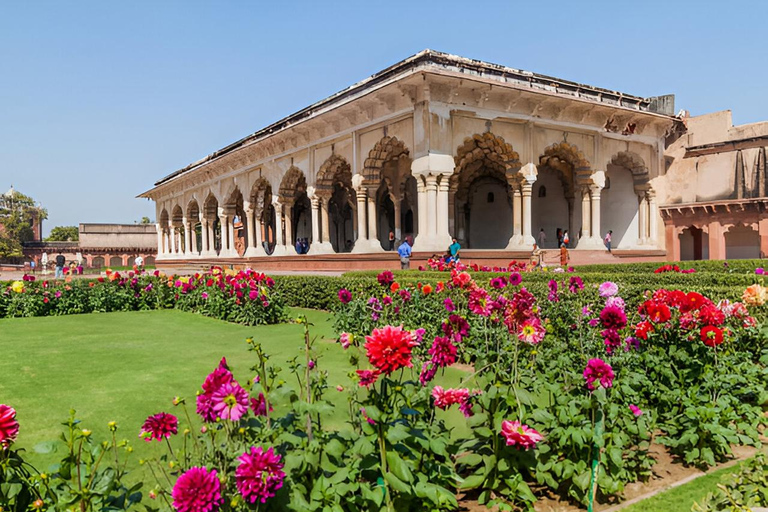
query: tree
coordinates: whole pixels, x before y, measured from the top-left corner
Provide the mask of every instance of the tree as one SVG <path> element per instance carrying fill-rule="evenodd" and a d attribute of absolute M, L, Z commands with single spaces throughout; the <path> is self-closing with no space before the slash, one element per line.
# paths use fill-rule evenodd
<path fill-rule="evenodd" d="M 73 242 L 79 240 L 79 230 L 77 226 L 57 226 L 52 229 L 49 236 L 44 241 L 69 241 Z"/>
<path fill-rule="evenodd" d="M 9 192 L 0 196 L 0 258 L 23 258 L 23 243 L 34 239 L 34 225 L 47 218 L 47 210 L 37 205 L 32 198 L 12 189 Z"/>
<path fill-rule="evenodd" d="M 141 219 L 140 223 L 143 224 L 151 224 L 152 222 L 149 217 L 145 216 Z"/>

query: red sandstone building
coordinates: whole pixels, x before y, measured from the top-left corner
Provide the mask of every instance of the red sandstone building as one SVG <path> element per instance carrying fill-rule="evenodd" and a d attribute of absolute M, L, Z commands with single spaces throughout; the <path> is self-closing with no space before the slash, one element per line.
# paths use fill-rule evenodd
<path fill-rule="evenodd" d="M 730 110 L 691 118 L 684 117 L 685 131 L 665 152 L 669 168 L 667 172 L 668 200 L 659 209 L 665 224 L 667 256 L 671 260 L 681 260 L 763 258 L 768 257 L 768 167 L 766 163 L 766 148 L 768 144 L 768 122 L 737 126 L 732 125 Z"/>
<path fill-rule="evenodd" d="M 48 261 L 52 262 L 57 254 L 62 253 L 68 262 L 81 262 L 85 268 L 95 268 L 132 266 L 139 255 L 143 258 L 145 266 L 154 265 L 156 254 L 155 242 L 156 238 L 154 225 L 148 224 L 79 224 L 79 242 L 55 242 L 33 241 L 24 244 L 24 253 L 26 261 L 35 261 L 39 268 L 44 253 L 48 254 Z"/>

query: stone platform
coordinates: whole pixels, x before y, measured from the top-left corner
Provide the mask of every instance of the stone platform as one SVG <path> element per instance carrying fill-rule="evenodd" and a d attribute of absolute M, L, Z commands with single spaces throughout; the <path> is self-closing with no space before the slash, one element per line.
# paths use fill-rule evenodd
<path fill-rule="evenodd" d="M 203 270 L 213 265 L 240 268 L 250 267 L 262 271 L 271 271 L 305 273 L 317 271 L 328 272 L 343 272 L 357 270 L 395 270 L 400 268 L 400 262 L 396 252 L 383 252 L 368 254 L 358 254 L 350 253 L 311 255 L 274 256 L 246 258 L 228 258 L 160 259 L 156 262 L 157 268 L 180 270 Z M 666 260 L 666 252 L 655 250 L 616 250 L 611 253 L 604 251 L 570 250 L 570 265 L 576 266 L 581 265 L 611 263 L 625 263 Z M 531 252 L 524 252 L 497 250 L 463 250 L 461 261 L 468 265 L 475 264 L 492 267 L 507 267 L 511 260 L 528 261 Z M 427 260 L 433 254 L 426 252 L 414 252 L 411 261 L 411 269 L 417 269 L 421 265 L 426 266 Z M 544 250 L 544 260 L 547 266 L 559 266 L 559 250 Z"/>

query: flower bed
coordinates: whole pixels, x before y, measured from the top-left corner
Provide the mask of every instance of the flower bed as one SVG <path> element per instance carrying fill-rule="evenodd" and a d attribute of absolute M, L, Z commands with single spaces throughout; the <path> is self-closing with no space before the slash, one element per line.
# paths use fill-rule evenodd
<path fill-rule="evenodd" d="M 274 283 L 272 278 L 254 271 L 231 272 L 214 269 L 205 273 L 198 273 L 192 276 L 167 276 L 157 271 L 152 273 L 110 272 L 107 276 L 92 280 L 78 279 L 69 281 L 37 280 L 31 276 L 24 276 L 23 280 L 10 283 L 0 288 L 0 317 L 27 317 L 102 312 L 148 310 L 166 308 L 175 308 L 229 321 L 250 325 L 277 323 L 285 319 L 285 309 L 280 296 L 273 291 Z"/>
<path fill-rule="evenodd" d="M 177 414 L 160 411 L 135 428 L 146 441 L 168 445 L 160 460 L 145 461 L 155 477 L 143 485 L 154 505 L 179 510 L 342 510 L 455 510 L 463 496 L 503 510 L 532 509 L 537 496 L 553 493 L 580 503 L 618 500 L 626 483 L 649 478 L 654 461 L 648 450 L 653 441 L 662 443 L 684 463 L 705 467 L 727 458 L 733 444 L 757 444 L 765 422 L 762 408 L 768 401 L 768 343 L 755 318 L 764 314 L 768 292 L 760 283 L 740 288 L 735 301 L 670 287 L 640 293 L 630 305 L 623 282 L 606 281 L 594 286 L 573 273 L 552 274 L 536 292 L 529 289 L 528 274 L 476 275 L 457 271 L 436 282 L 412 282 L 388 271 L 372 277 L 336 279 L 353 287 L 332 290 L 340 345 L 357 369 L 351 386 L 331 388 L 305 319 L 304 350 L 286 364 L 295 379 L 283 379 L 257 342 L 248 339 L 254 357 L 253 374 L 235 377 L 224 360 L 202 381 L 193 406 L 199 419 L 193 420 L 184 398 L 173 399 Z M 4 479 L 16 478 L 31 503 L 38 498 L 42 505 L 61 499 L 49 489 L 74 489 L 84 479 L 64 470 L 44 477 L 18 464 L 6 466 Z M 112 460 L 113 443 L 92 442 L 90 432 L 69 426 L 69 460 L 88 458 L 83 465 L 89 487 L 101 478 L 96 460 Z M 127 508 L 143 496 L 121 482 L 119 471 L 101 493 L 80 493 L 71 503 Z M 0 412 L 0 433 L 6 459 L 21 460 L 10 445 L 19 430 L 11 412 Z M 436 385 L 433 378 L 445 368 L 464 362 L 474 369 L 455 388 Z M 445 410 L 460 410 L 466 428 L 451 430 Z M 346 418 L 345 427 L 328 428 L 327 415 Z M 344 404 L 329 400 L 328 393 L 346 393 Z M 186 292 L 201 284 L 196 277 Z M 174 281 L 168 288 L 186 290 Z"/>

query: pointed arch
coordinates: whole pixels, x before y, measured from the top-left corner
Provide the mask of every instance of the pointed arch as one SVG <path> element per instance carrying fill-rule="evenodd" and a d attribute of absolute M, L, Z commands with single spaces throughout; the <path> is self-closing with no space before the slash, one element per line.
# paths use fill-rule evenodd
<path fill-rule="evenodd" d="M 323 196 L 330 196 L 333 192 L 334 185 L 338 184 L 346 188 L 352 189 L 352 174 L 350 165 L 343 157 L 333 154 L 321 165 L 317 175 L 316 184 L 317 194 Z"/>
<path fill-rule="evenodd" d="M 295 199 L 307 191 L 307 183 L 305 174 L 297 166 L 291 166 L 285 174 L 280 184 L 279 193 L 280 200 L 285 204 L 292 204 Z"/>
<path fill-rule="evenodd" d="M 410 152 L 403 142 L 395 137 L 385 136 L 379 141 L 369 153 L 364 163 L 364 168 L 362 174 L 367 186 L 372 187 L 377 187 L 382 176 L 382 172 L 386 163 L 393 160 L 410 159 Z"/>
<path fill-rule="evenodd" d="M 613 155 L 609 161 L 609 165 L 619 166 L 629 170 L 632 174 L 635 188 L 638 190 L 645 187 L 648 183 L 650 178 L 648 169 L 643 159 L 635 153 L 627 151 L 623 151 Z"/>
<path fill-rule="evenodd" d="M 199 221 L 200 212 L 201 212 L 199 204 L 196 198 L 192 197 L 188 202 L 186 208 L 186 217 L 191 221 L 195 223 Z"/>

